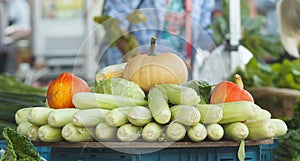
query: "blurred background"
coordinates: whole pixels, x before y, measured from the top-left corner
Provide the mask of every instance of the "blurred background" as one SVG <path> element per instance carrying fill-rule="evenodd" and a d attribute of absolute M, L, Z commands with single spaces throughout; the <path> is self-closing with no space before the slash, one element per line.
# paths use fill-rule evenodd
<path fill-rule="evenodd" d="M 99 49 L 101 43 L 105 37 L 105 33 L 100 24 L 94 21 L 94 16 L 101 16 L 104 0 L 1 0 L 2 8 L 1 16 L 3 21 L 1 21 L 1 33 L 2 37 L 0 66 L 1 72 L 12 76 L 26 84 L 38 86 L 46 85 L 64 71 L 69 71 L 87 80 L 92 80 L 95 76 L 98 65 Z M 276 9 L 277 0 L 241 0 L 241 15 L 242 37 L 240 43 L 244 46 L 252 53 L 254 57 L 247 65 L 246 71 L 239 71 L 245 81 L 244 83 L 246 87 L 251 87 L 268 86 L 300 89 L 298 84 L 299 80 L 299 70 L 297 60 L 289 56 L 286 53 L 279 39 Z M 228 0 L 215 0 L 215 8 L 212 13 L 212 23 L 210 27 L 213 31 L 213 38 L 216 47 L 226 43 L 229 31 L 229 9 Z M 4 16 L 13 18 L 4 21 Z M 13 23 L 20 23 L 17 28 Z M 289 75 L 288 79 L 285 75 Z"/>
<path fill-rule="evenodd" d="M 42 83 L 57 77 L 63 71 L 73 72 L 80 77 L 87 79 L 92 79 L 92 72 L 88 72 L 97 65 L 95 57 L 97 53 L 101 39 L 101 30 L 95 30 L 97 24 L 93 21 L 93 17 L 101 13 L 103 0 L 2 0 L 3 7 L 6 12 L 7 21 L 6 28 L 2 28 L 3 34 L 5 35 L 2 41 L 1 64 L 1 72 L 7 74 L 14 76 L 19 80 L 23 81 L 28 84 L 37 83 Z M 28 19 L 29 24 L 26 23 Z M 2 15 L 6 14 L 2 12 Z"/>

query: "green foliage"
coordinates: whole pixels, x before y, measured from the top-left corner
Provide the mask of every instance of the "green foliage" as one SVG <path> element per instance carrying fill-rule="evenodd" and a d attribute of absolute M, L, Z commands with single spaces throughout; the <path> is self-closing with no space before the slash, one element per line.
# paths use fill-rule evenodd
<path fill-rule="evenodd" d="M 300 90 L 300 71 L 299 60 L 295 59 L 296 60 L 292 60 L 284 59 L 282 62 L 278 63 L 271 64 L 271 65 L 259 62 L 255 59 L 252 59 L 246 66 L 245 70 L 237 70 L 237 73 L 240 74 L 243 79 L 244 84 L 245 88 L 252 87 L 260 87 L 264 86 L 273 87 L 283 88 L 296 89 Z"/>
<path fill-rule="evenodd" d="M 286 121 L 289 130 L 287 134 L 278 138 L 279 143 L 280 143 L 278 147 L 275 149 L 274 153 L 274 157 L 279 161 L 296 161 L 300 160 L 300 113 L 300 96 L 297 100 L 297 101 L 294 108 L 294 114 L 292 119 Z"/>
<path fill-rule="evenodd" d="M 260 16 L 256 18 L 250 17 L 250 13 L 248 5 L 246 1 L 241 1 L 241 17 L 242 37 L 241 44 L 247 48 L 253 54 L 256 59 L 263 62 L 266 58 L 274 60 L 278 60 L 284 52 L 284 50 L 279 37 L 280 36 L 267 34 L 264 35 L 260 32 L 263 25 L 264 25 L 265 21 L 264 17 Z M 228 1 L 224 1 L 222 6 L 223 10 L 223 15 L 215 19 L 214 20 L 211 26 L 214 32 L 214 36 L 215 42 L 217 46 L 221 45 L 225 40 L 229 31 L 229 8 Z"/>
<path fill-rule="evenodd" d="M 274 153 L 274 157 L 279 161 L 298 161 L 300 158 L 300 128 L 296 129 L 290 130 L 289 131 L 287 134 L 283 136 L 278 138 L 279 144 L 279 146 L 275 149 Z"/>
<path fill-rule="evenodd" d="M 23 94 L 35 94 L 45 96 L 46 90 L 45 88 L 39 88 L 28 85 L 21 82 L 15 79 L 17 78 L 14 77 L 9 75 L 1 74 L 0 75 L 0 91 L 10 92 L 14 93 Z"/>
<path fill-rule="evenodd" d="M 300 116 L 300 97 L 299 97 L 296 102 L 293 113 L 293 118 L 289 120 L 286 121 L 287 124 L 289 129 L 291 130 L 294 129 L 294 130 L 300 128 L 300 118 L 299 120 Z"/>
<path fill-rule="evenodd" d="M 4 137 L 6 142 L 6 149 L 4 154 L 1 159 L 1 161 L 40 161 L 42 160 L 39 153 L 36 150 L 34 146 L 31 142 L 29 138 L 24 136 L 20 134 L 15 130 L 11 128 L 5 128 L 3 134 Z"/>

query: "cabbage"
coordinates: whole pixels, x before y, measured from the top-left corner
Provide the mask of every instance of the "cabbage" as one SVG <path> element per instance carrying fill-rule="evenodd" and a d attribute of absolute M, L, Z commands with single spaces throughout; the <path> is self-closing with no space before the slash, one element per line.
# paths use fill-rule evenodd
<path fill-rule="evenodd" d="M 109 94 L 125 96 L 139 99 L 143 99 L 145 98 L 145 94 L 143 90 L 135 83 L 122 78 L 111 78 L 102 81 L 97 84 L 95 90 L 96 93 Z"/>

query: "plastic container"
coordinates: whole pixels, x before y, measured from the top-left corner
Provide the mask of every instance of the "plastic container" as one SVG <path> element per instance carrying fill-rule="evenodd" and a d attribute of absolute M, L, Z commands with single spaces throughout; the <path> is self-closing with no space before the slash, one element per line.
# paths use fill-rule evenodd
<path fill-rule="evenodd" d="M 73 161 L 96 161 L 100 160 L 113 161 L 171 161 L 231 161 L 238 161 L 237 152 L 239 147 L 222 147 L 220 148 L 169 148 L 158 151 L 152 153 L 142 154 L 127 154 L 108 149 L 94 148 L 52 148 L 51 155 L 51 159 L 54 161 L 66 161 L 64 160 Z M 260 150 L 259 146 L 246 146 L 246 156 L 245 161 L 258 161 L 260 158 Z"/>

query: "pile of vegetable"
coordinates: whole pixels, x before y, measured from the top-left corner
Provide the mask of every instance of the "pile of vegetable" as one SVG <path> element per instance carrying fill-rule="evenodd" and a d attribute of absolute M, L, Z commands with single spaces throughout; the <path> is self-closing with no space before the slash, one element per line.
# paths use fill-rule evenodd
<path fill-rule="evenodd" d="M 148 82 L 147 87 L 142 88 L 138 83 L 147 80 L 130 80 L 132 75 L 134 79 L 143 78 L 143 72 L 138 73 L 139 77 L 135 77 L 134 74 L 128 74 L 127 70 L 138 72 L 135 68 L 139 65 L 134 64 L 134 67 L 127 67 L 129 63 L 124 66 L 124 64 L 119 64 L 123 67 L 114 68 L 108 67 L 99 71 L 95 87 L 89 88 L 88 84 L 83 80 L 71 73 L 63 73 L 54 81 L 50 85 L 47 92 L 47 100 L 49 107 L 29 107 L 18 110 L 15 115 L 15 119 L 18 126 L 17 131 L 28 137 L 33 141 L 54 142 L 63 141 L 73 142 L 92 141 L 96 140 L 101 141 L 118 141 L 122 142 L 143 141 L 189 141 L 198 142 L 208 140 L 212 141 L 227 140 L 235 141 L 250 140 L 263 140 L 285 135 L 287 131 L 287 127 L 284 121 L 279 119 L 271 118 L 271 113 L 255 104 L 253 98 L 250 93 L 243 88 L 243 83 L 238 74 L 235 78 L 235 83 L 228 81 L 224 81 L 217 84 L 214 88 L 206 82 L 198 80 L 194 80 L 174 83 L 164 83 L 170 79 L 165 78 L 153 77 Z M 151 70 L 159 72 L 159 70 L 154 70 L 156 64 L 151 64 L 149 69 L 147 75 L 151 75 Z M 127 79 L 122 77 L 122 73 L 127 73 Z M 147 66 L 143 62 L 143 67 L 147 72 Z M 174 78 L 181 76 L 176 72 Z M 166 76 L 169 70 L 164 70 Z M 117 71 L 120 74 L 112 74 Z M 175 73 L 168 73 L 170 75 Z"/>
<path fill-rule="evenodd" d="M 33 141 L 54 142 L 65 141 L 69 142 L 98 141 L 108 141 L 131 142 L 139 141 L 152 142 L 165 142 L 188 141 L 192 142 L 229 140 L 234 141 L 241 141 L 238 158 L 245 158 L 243 145 L 245 140 L 263 140 L 285 135 L 288 129 L 286 123 L 280 119 L 272 118 L 270 112 L 258 106 L 249 92 L 243 88 L 243 83 L 240 76 L 236 74 L 235 83 L 228 81 L 223 81 L 213 87 L 203 80 L 188 80 L 188 70 L 184 61 L 174 53 L 155 54 L 155 46 L 151 43 L 150 55 L 137 55 L 126 63 L 113 65 L 100 69 L 96 74 L 95 86 L 91 87 L 82 79 L 70 73 L 64 72 L 55 80 L 51 82 L 47 90 L 47 107 L 29 107 L 18 110 L 15 114 L 15 120 L 18 125 L 17 132 L 29 137 Z"/>

